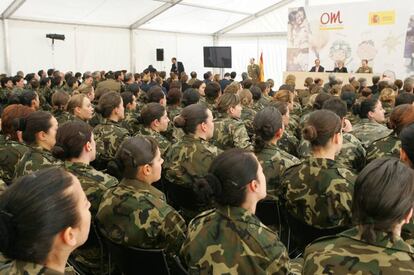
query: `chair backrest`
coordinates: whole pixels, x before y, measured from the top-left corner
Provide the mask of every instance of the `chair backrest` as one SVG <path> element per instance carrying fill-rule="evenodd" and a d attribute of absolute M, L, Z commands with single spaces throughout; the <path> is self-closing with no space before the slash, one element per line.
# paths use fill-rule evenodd
<path fill-rule="evenodd" d="M 274 200 L 262 200 L 257 203 L 256 210 L 256 215 L 260 220 L 262 223 L 268 226 L 271 225 L 280 225 L 281 223 L 281 219 L 280 215 L 278 202 Z"/>
<path fill-rule="evenodd" d="M 195 209 L 201 207 L 202 205 L 201 203 L 197 201 L 194 191 L 190 188 L 169 182 L 166 184 L 166 188 L 168 193 L 168 197 L 174 207 L 191 209 Z"/>
<path fill-rule="evenodd" d="M 292 238 L 295 243 L 299 249 L 303 251 L 306 246 L 317 238 L 325 236 L 335 235 L 347 229 L 347 227 L 338 227 L 326 229 L 322 229 L 314 227 L 303 222 L 299 220 L 295 217 L 291 215 L 288 211 L 284 210 L 286 215 L 288 224 L 291 230 Z"/>
<path fill-rule="evenodd" d="M 146 274 L 154 274 L 169 275 L 170 271 L 168 266 L 164 249 L 144 249 L 140 248 L 128 247 L 123 245 L 117 244 L 107 238 L 104 238 L 104 241 L 108 248 L 110 257 L 116 265 L 121 272 L 126 275 L 139 274 L 139 273 Z"/>

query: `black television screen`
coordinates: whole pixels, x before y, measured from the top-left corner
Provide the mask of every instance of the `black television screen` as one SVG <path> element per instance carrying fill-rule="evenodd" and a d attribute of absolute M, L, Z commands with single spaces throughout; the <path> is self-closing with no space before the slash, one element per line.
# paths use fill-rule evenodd
<path fill-rule="evenodd" d="M 204 67 L 226 68 L 231 68 L 232 64 L 231 47 L 204 47 Z"/>

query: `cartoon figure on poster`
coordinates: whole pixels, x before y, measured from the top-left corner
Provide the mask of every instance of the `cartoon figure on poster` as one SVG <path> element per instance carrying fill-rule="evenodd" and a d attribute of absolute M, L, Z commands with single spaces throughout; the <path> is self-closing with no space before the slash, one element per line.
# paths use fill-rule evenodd
<path fill-rule="evenodd" d="M 299 8 L 291 10 L 288 15 L 288 44 L 287 55 L 288 59 L 287 64 L 287 71 L 308 71 L 309 42 L 310 30 L 309 23 L 307 19 L 304 7 L 299 7 Z"/>
<path fill-rule="evenodd" d="M 287 51 L 287 71 L 307 71 L 308 69 L 308 57 L 309 53 L 308 49 L 288 48 Z"/>
<path fill-rule="evenodd" d="M 379 51 L 375 48 L 375 44 L 373 40 L 364 40 L 359 44 L 357 49 L 356 52 L 360 60 L 366 59 L 367 60 L 370 62 L 373 61 L 376 56 L 378 52 Z"/>
<path fill-rule="evenodd" d="M 351 47 L 349 43 L 343 40 L 337 40 L 332 43 L 332 44 L 330 48 L 329 56 L 334 63 L 334 67 L 337 67 L 339 61 L 343 62 L 344 66 L 350 62 L 351 52 Z"/>
<path fill-rule="evenodd" d="M 311 34 L 309 38 L 310 49 L 312 50 L 315 56 L 309 58 L 312 60 L 316 59 L 320 59 L 320 53 L 325 47 L 328 43 L 330 39 L 330 36 L 329 31 L 324 31 L 320 29 L 320 25 L 319 21 L 312 21 L 311 23 L 310 21 L 310 26 Z"/>
<path fill-rule="evenodd" d="M 404 54 L 405 64 L 408 72 L 410 72 L 414 71 L 414 15 L 411 15 L 409 21 L 407 30 L 404 50 Z"/>
<path fill-rule="evenodd" d="M 309 23 L 306 17 L 306 14 L 303 6 L 293 10 L 289 12 L 288 19 L 288 48 L 309 48 L 309 38 L 310 30 Z"/>

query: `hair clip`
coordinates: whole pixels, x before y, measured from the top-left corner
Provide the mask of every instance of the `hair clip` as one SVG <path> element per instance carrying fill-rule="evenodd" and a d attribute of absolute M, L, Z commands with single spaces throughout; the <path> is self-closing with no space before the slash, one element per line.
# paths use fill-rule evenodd
<path fill-rule="evenodd" d="M 4 210 L 0 210 L 0 214 L 7 216 L 9 218 L 13 218 L 13 214 L 10 213 Z"/>

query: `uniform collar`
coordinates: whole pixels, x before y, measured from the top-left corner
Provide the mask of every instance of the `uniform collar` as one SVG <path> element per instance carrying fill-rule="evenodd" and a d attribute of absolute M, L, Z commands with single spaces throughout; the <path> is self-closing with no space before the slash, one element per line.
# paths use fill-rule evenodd
<path fill-rule="evenodd" d="M 125 186 L 131 188 L 131 187 L 135 190 L 142 192 L 148 193 L 152 195 L 161 200 L 165 201 L 165 197 L 164 193 L 159 190 L 151 185 L 143 182 L 136 179 L 126 179 L 124 178 L 119 184 L 119 186 Z"/>
<path fill-rule="evenodd" d="M 341 233 L 338 235 L 345 237 L 350 238 L 357 241 L 385 248 L 399 251 L 403 251 L 409 253 L 414 254 L 414 248 L 408 244 L 400 237 L 395 237 L 394 241 L 392 240 L 392 236 L 388 233 L 380 231 L 375 230 L 376 239 L 371 243 L 361 239 L 362 232 L 356 227 L 354 227 Z"/>
<path fill-rule="evenodd" d="M 216 208 L 216 212 L 230 220 L 242 222 L 246 223 L 250 223 L 259 225 L 261 224 L 258 218 L 254 215 L 245 209 L 241 207 L 225 206 L 219 206 Z"/>
<path fill-rule="evenodd" d="M 335 160 L 324 158 L 317 158 L 313 156 L 309 156 L 307 159 L 310 166 L 313 167 L 324 168 L 326 169 L 331 168 L 335 168 L 336 163 Z"/>
<path fill-rule="evenodd" d="M 11 265 L 9 273 L 12 274 L 27 274 L 58 275 L 63 275 L 64 273 L 59 272 L 55 270 L 50 269 L 42 265 L 34 263 L 27 262 L 16 260 L 14 260 Z"/>
<path fill-rule="evenodd" d="M 64 163 L 65 167 L 70 168 L 75 168 L 81 170 L 87 170 L 92 167 L 88 164 L 83 163 L 79 162 L 77 162 L 65 161 Z"/>

